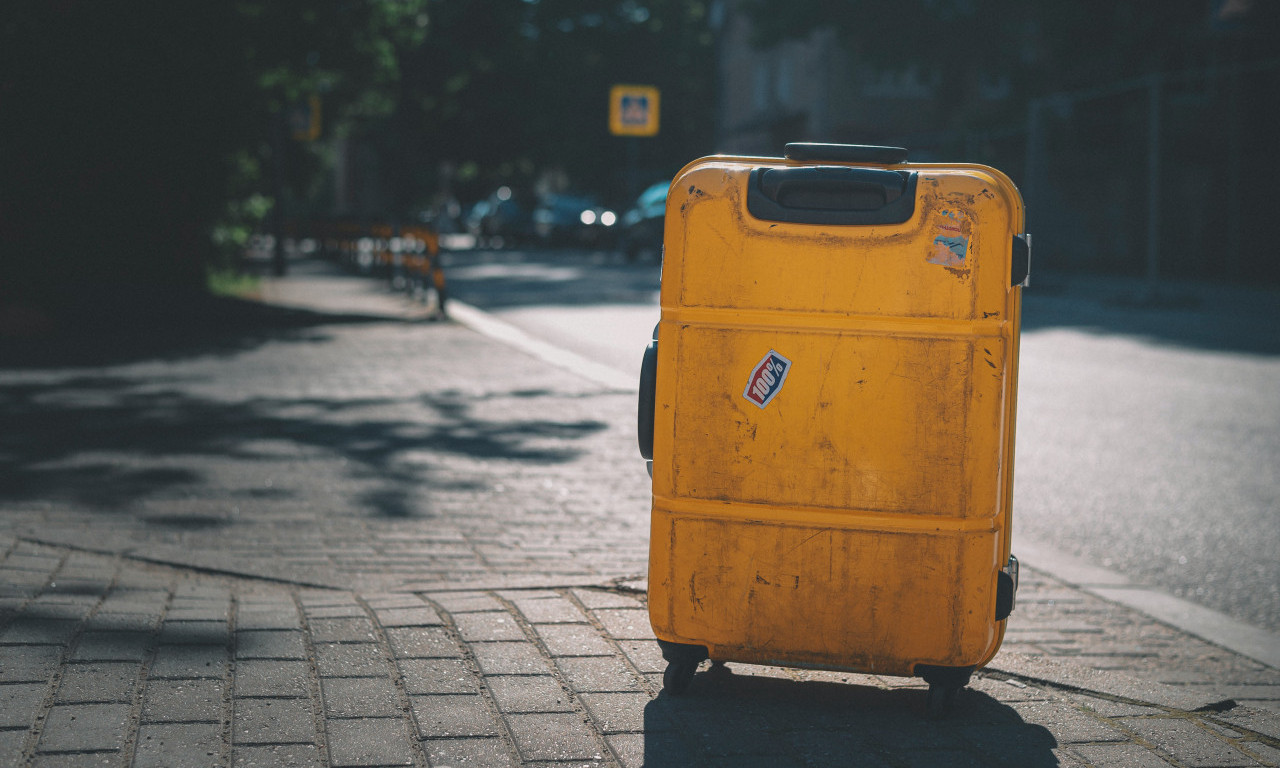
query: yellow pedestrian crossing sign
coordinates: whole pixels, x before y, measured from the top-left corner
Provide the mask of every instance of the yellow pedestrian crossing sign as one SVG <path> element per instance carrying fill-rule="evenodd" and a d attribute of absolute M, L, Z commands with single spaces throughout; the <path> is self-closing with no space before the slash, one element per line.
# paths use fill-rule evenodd
<path fill-rule="evenodd" d="M 622 136 L 655 136 L 659 129 L 659 91 L 657 87 L 638 85 L 616 85 L 611 88 L 609 121 L 611 134 Z"/>

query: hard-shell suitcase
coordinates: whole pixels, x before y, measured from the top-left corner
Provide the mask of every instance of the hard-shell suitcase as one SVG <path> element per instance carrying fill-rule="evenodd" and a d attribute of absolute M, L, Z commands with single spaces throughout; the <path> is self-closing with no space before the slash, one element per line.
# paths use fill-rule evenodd
<path fill-rule="evenodd" d="M 903 148 L 791 143 L 784 158 L 710 157 L 693 162 L 675 176 L 667 202 L 660 321 L 642 367 L 639 426 L 642 454 L 651 459 L 653 497 L 649 570 L 649 613 L 668 664 L 664 682 L 669 693 L 684 692 L 703 659 L 814 667 L 923 678 L 930 683 L 929 709 L 939 713 L 1000 646 L 1016 587 L 1016 562 L 1009 549 L 1021 288 L 1030 267 L 1021 198 L 1006 175 L 983 165 L 908 164 Z"/>

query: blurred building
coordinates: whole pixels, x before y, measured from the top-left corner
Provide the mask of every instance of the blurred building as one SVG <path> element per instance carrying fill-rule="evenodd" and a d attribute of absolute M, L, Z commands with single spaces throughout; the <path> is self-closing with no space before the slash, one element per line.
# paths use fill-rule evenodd
<path fill-rule="evenodd" d="M 1280 177 L 1280 144 L 1272 138 L 1280 113 L 1280 57 L 1275 52 L 1278 3 L 1255 0 L 1175 0 L 1155 14 L 1140 1 L 1046 11 L 1052 3 L 1020 4 L 1016 35 L 997 41 L 974 41 L 973 45 L 1003 45 L 1013 54 L 980 68 L 961 58 L 946 72 L 922 68 L 910 48 L 912 33 L 903 31 L 904 53 L 898 66 L 880 56 L 878 66 L 856 49 L 858 34 L 849 34 L 851 9 L 843 7 L 845 28 L 818 25 L 791 39 L 757 48 L 752 18 L 736 0 L 725 0 L 720 11 L 718 152 L 777 156 L 788 141 L 822 141 L 905 146 L 913 161 L 982 162 L 998 167 L 1015 179 L 1028 203 L 1028 228 L 1036 234 L 1037 264 L 1043 268 L 1171 278 L 1280 282 L 1280 259 L 1273 257 L 1270 217 L 1280 206 L 1280 188 L 1266 180 Z M 1070 23 L 1086 28 L 1100 8 L 1111 14 L 1096 38 L 1053 47 L 1043 43 Z"/>

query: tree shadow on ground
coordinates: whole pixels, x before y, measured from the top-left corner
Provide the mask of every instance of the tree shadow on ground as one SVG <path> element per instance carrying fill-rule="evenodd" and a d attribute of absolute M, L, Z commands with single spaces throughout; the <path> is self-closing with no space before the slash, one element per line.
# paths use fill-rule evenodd
<path fill-rule="evenodd" d="M 1100 335 L 1119 335 L 1135 337 L 1158 344 L 1211 351 L 1237 352 L 1271 356 L 1280 354 L 1280 291 L 1273 288 L 1207 283 L 1162 283 L 1151 289 L 1139 279 L 1096 276 L 1051 274 L 1036 278 L 1023 294 L 1022 328 L 1025 332 L 1066 327 Z"/>
<path fill-rule="evenodd" d="M 158 303 L 131 309 L 113 304 L 94 306 L 79 306 L 44 323 L 23 336 L 0 337 L 0 370 L 30 368 L 55 369 L 124 364 L 141 361 L 179 360 L 208 355 L 230 355 L 254 349 L 274 340 L 322 341 L 328 338 L 323 326 L 398 322 L 387 317 L 356 314 L 328 313 L 266 305 L 252 300 L 204 296 L 188 300 L 180 306 Z"/>
<path fill-rule="evenodd" d="M 1047 767 L 1059 765 L 1052 751 L 1058 744 L 1046 728 L 1025 722 L 1015 710 L 984 693 L 966 688 L 958 695 L 953 712 L 941 721 L 925 717 L 924 689 L 880 689 L 860 685 L 736 675 L 726 668 L 699 674 L 687 695 L 676 698 L 663 693 L 647 705 L 644 712 L 644 765 L 648 768 L 679 768 L 708 765 L 766 765 L 777 766 L 840 765 L 885 767 L 894 765 Z"/>
<path fill-rule="evenodd" d="M 5 428 L 0 434 L 0 497 L 8 501 L 59 500 L 101 511 L 123 510 L 158 494 L 197 500 L 285 502 L 311 492 L 307 486 L 328 482 L 347 484 L 346 501 L 391 517 L 416 515 L 412 497 L 425 488 L 475 490 L 476 484 L 434 470 L 449 456 L 548 465 L 575 460 L 583 451 L 572 444 L 609 426 L 595 420 L 557 420 L 542 414 L 528 418 L 495 419 L 477 415 L 477 403 L 447 392 L 395 399 L 256 398 L 239 401 L 213 400 L 170 389 L 155 389 L 153 379 L 105 376 L 44 377 L 34 381 L 0 384 L 0 405 L 5 411 Z M 267 475 L 278 465 L 282 483 L 265 487 L 240 487 L 249 471 Z M 311 460 L 336 471 L 340 477 L 309 477 L 297 464 Z M 188 515 L 169 514 L 153 521 L 180 527 Z M 212 524 L 208 512 L 192 517 L 203 528 Z"/>

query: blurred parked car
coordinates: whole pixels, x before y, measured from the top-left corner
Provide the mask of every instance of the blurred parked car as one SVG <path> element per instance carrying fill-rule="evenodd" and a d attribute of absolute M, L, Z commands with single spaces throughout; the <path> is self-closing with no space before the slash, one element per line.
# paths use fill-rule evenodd
<path fill-rule="evenodd" d="M 592 198 L 586 195 L 548 195 L 533 213 L 533 225 L 540 239 L 549 244 L 599 246 L 607 245 L 611 241 L 614 228 L 617 223 L 617 215 L 612 211 L 600 205 Z"/>
<path fill-rule="evenodd" d="M 534 233 L 533 220 L 530 210 L 509 187 L 503 186 L 487 197 L 473 205 L 466 217 L 466 229 L 474 236 L 478 247 L 507 247 L 528 241 Z"/>
<path fill-rule="evenodd" d="M 623 214 L 618 235 L 618 247 L 625 255 L 628 261 L 636 261 L 642 259 L 660 259 L 662 252 L 666 199 L 670 182 L 663 181 L 652 185 L 642 192 L 632 207 Z"/>

